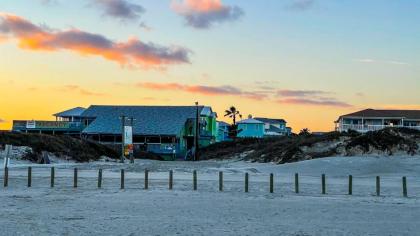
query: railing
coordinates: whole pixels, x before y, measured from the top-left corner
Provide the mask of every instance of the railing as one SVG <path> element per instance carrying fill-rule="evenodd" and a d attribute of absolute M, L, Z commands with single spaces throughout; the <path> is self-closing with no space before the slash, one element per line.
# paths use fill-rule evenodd
<path fill-rule="evenodd" d="M 14 121 L 13 122 L 13 128 L 18 128 L 23 129 L 21 128 L 28 129 L 82 129 L 84 126 L 82 122 L 61 121 L 39 121 L 37 120 L 33 121 L 21 120 L 16 120 Z"/>
<path fill-rule="evenodd" d="M 339 127 L 339 131 L 356 130 L 354 131 L 363 132 L 376 131 L 381 130 L 385 128 L 408 128 L 413 129 L 420 130 L 420 126 L 413 126 L 391 125 L 366 125 L 358 124 L 360 125 L 348 124 L 340 124 Z"/>

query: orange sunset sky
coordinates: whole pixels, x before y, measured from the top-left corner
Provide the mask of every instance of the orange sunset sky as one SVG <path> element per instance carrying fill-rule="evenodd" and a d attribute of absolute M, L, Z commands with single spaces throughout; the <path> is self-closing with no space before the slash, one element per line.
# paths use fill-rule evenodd
<path fill-rule="evenodd" d="M 238 0 L 164 0 L 160 1 L 138 0 L 15 0 L 0 2 L 0 129 L 10 129 L 14 119 L 53 119 L 52 114 L 77 106 L 87 107 L 92 104 L 117 105 L 194 105 L 195 101 L 212 107 L 219 115 L 219 119 L 227 121 L 223 116 L 224 110 L 233 105 L 245 115 L 286 119 L 295 132 L 306 127 L 313 131 L 328 131 L 334 129 L 334 121 L 340 115 L 367 108 L 420 109 L 420 54 L 419 1 L 385 1 L 287 0 L 242 1 Z"/>

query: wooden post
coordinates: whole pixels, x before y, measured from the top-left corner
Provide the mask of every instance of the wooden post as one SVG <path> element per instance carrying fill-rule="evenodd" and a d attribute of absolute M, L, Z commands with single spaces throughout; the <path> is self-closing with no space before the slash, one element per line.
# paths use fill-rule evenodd
<path fill-rule="evenodd" d="M 51 167 L 50 182 L 50 187 L 52 188 L 54 187 L 55 179 L 55 168 L 53 167 Z"/>
<path fill-rule="evenodd" d="M 145 180 L 143 181 L 145 181 L 144 185 L 144 189 L 148 189 L 149 185 L 149 177 L 148 179 L 149 170 L 147 169 L 145 169 Z"/>
<path fill-rule="evenodd" d="M 405 176 L 402 178 L 403 190 L 403 196 L 406 197 L 408 196 L 407 189 L 407 180 Z"/>
<path fill-rule="evenodd" d="M 27 181 L 27 187 L 31 187 L 32 183 L 32 167 L 28 167 L 28 176 L 27 174 L 28 180 L 27 179 L 28 183 Z"/>
<path fill-rule="evenodd" d="M 195 169 L 193 172 L 193 189 L 194 191 L 197 190 L 197 172 Z"/>
<path fill-rule="evenodd" d="M 326 194 L 326 179 L 325 174 L 322 174 L 322 194 Z"/>
<path fill-rule="evenodd" d="M 124 183 L 125 179 L 124 172 L 125 174 L 124 169 L 121 169 L 121 181 L 120 188 L 123 189 L 124 189 Z"/>
<path fill-rule="evenodd" d="M 272 172 L 270 175 L 270 193 L 273 193 L 274 191 L 274 176 Z"/>
<path fill-rule="evenodd" d="M 299 177 L 298 173 L 295 173 L 295 193 L 298 194 L 299 192 Z"/>
<path fill-rule="evenodd" d="M 348 182 L 349 180 L 348 187 L 348 195 L 352 195 L 353 182 L 353 178 L 352 175 L 349 175 L 349 179 Z"/>
<path fill-rule="evenodd" d="M 219 173 L 219 191 L 223 191 L 223 173 L 221 170 Z"/>
<path fill-rule="evenodd" d="M 76 188 L 77 188 L 78 173 L 78 169 L 76 168 L 74 168 L 74 180 L 73 187 Z"/>
<path fill-rule="evenodd" d="M 102 186 L 102 169 L 99 169 L 98 174 L 98 188 L 101 188 Z"/>
<path fill-rule="evenodd" d="M 173 188 L 173 170 L 170 170 L 169 173 L 169 190 L 172 190 Z"/>
<path fill-rule="evenodd" d="M 379 196 L 380 196 L 380 176 L 376 176 L 376 195 Z"/>
<path fill-rule="evenodd" d="M 8 167 L 5 167 L 4 170 L 4 187 L 8 187 Z"/>
<path fill-rule="evenodd" d="M 249 174 L 247 173 L 245 173 L 245 192 L 248 193 L 249 191 Z"/>

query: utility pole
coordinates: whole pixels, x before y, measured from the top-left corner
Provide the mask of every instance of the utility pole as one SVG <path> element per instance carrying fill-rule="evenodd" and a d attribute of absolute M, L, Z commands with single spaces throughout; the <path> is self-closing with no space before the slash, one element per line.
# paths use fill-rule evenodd
<path fill-rule="evenodd" d="M 196 105 L 196 109 L 195 130 L 195 145 L 194 160 L 197 161 L 199 160 L 199 154 L 198 156 L 199 146 L 199 127 L 199 118 L 200 118 L 198 102 L 196 102 L 195 105 Z"/>
<path fill-rule="evenodd" d="M 124 116 L 120 116 L 122 128 L 121 126 L 122 133 L 120 134 L 122 134 L 121 145 L 121 158 L 120 162 L 123 163 L 124 163 L 125 155 L 125 124 L 126 116 L 122 115 Z"/>

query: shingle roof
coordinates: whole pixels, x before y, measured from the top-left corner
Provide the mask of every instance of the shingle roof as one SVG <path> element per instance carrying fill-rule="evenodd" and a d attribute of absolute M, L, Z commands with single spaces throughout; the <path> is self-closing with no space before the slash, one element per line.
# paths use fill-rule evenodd
<path fill-rule="evenodd" d="M 257 117 L 253 119 L 255 119 L 261 121 L 265 123 L 285 123 L 287 122 L 283 119 L 277 119 L 265 118 L 261 117 Z"/>
<path fill-rule="evenodd" d="M 187 120 L 196 118 L 196 106 L 104 106 L 92 105 L 81 115 L 84 117 L 89 117 L 96 118 L 88 127 L 83 130 L 83 133 L 96 133 L 119 134 L 121 133 L 121 123 L 120 116 L 132 117 L 135 119 L 134 124 L 133 133 L 139 135 L 179 135 Z M 204 108 L 199 105 L 199 113 Z"/>
<path fill-rule="evenodd" d="M 262 124 L 264 123 L 260 121 L 252 118 L 248 118 L 250 119 L 245 119 L 238 122 L 236 123 L 241 124 Z"/>
<path fill-rule="evenodd" d="M 87 108 L 80 107 L 77 107 L 64 111 L 54 114 L 53 116 L 62 117 L 76 117 L 81 115 L 86 109 Z"/>
<path fill-rule="evenodd" d="M 420 110 L 380 110 L 370 109 L 366 109 L 364 110 L 348 114 L 339 117 L 362 117 L 367 118 L 374 117 L 395 118 L 416 119 L 420 119 Z"/>

